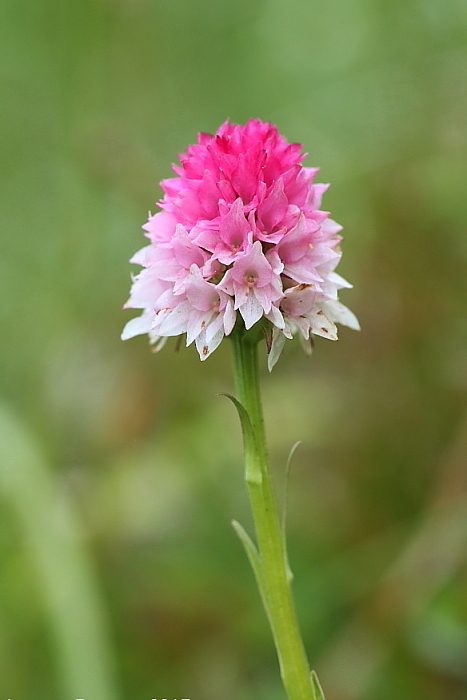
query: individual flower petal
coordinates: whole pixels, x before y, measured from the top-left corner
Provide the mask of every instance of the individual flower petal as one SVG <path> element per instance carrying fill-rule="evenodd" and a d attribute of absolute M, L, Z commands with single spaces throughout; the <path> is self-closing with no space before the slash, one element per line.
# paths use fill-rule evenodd
<path fill-rule="evenodd" d="M 209 340 L 207 340 L 206 335 L 206 331 L 203 331 L 196 339 L 195 344 L 199 354 L 201 361 L 205 360 L 220 344 L 224 336 L 222 329 L 221 329 Z"/>
<path fill-rule="evenodd" d="M 170 283 L 161 279 L 156 271 L 152 269 L 144 269 L 139 274 L 134 277 L 128 301 L 125 303 L 124 308 L 133 308 L 152 309 L 156 308 L 159 300 L 162 294 L 171 287 Z"/>
<path fill-rule="evenodd" d="M 273 304 L 269 312 L 265 315 L 268 320 L 276 327 L 282 331 L 285 327 L 285 323 L 283 315 L 279 309 Z"/>
<path fill-rule="evenodd" d="M 180 302 L 180 303 L 164 315 L 161 322 L 157 327 L 157 333 L 162 336 L 175 336 L 186 332 L 188 322 L 192 308 L 189 302 L 185 300 Z"/>
<path fill-rule="evenodd" d="M 320 308 L 316 312 L 312 311 L 308 312 L 306 318 L 310 324 L 310 330 L 314 335 L 318 335 L 331 340 L 337 340 L 337 329 L 335 325 L 324 313 Z"/>
<path fill-rule="evenodd" d="M 284 183 L 281 176 L 275 182 L 273 187 L 267 196 L 258 208 L 258 215 L 264 228 L 267 233 L 271 233 L 280 223 L 283 219 L 288 209 L 288 200 L 284 190 Z"/>
<path fill-rule="evenodd" d="M 147 235 L 155 245 L 160 242 L 165 242 L 170 240 L 178 223 L 176 218 L 171 212 L 161 211 L 154 215 L 150 216 L 147 223 L 141 227 L 147 231 Z"/>
<path fill-rule="evenodd" d="M 357 318 L 353 312 L 340 302 L 332 300 L 328 301 L 326 299 L 321 305 L 326 316 L 332 321 L 348 327 L 354 330 L 360 330 L 360 325 Z"/>
<path fill-rule="evenodd" d="M 282 262 L 286 265 L 299 261 L 305 256 L 312 244 L 312 234 L 320 228 L 315 222 L 308 222 L 302 213 L 297 223 L 282 239 L 278 245 L 276 250 Z"/>
<path fill-rule="evenodd" d="M 239 250 L 246 242 L 250 228 L 243 212 L 243 203 L 241 199 L 237 198 L 223 218 L 219 228 L 219 237 L 228 247 L 234 250 Z"/>
<path fill-rule="evenodd" d="M 274 328 L 273 333 L 271 348 L 268 355 L 268 368 L 270 372 L 277 362 L 285 344 L 286 340 L 286 336 L 278 328 Z"/>
<path fill-rule="evenodd" d="M 225 294 L 213 284 L 208 282 L 202 277 L 200 269 L 196 265 L 192 265 L 190 269 L 190 273 L 187 279 L 185 287 L 185 294 L 192 307 L 197 310 L 205 312 L 214 310 L 218 311 L 222 301 L 224 301 L 224 307 L 227 299 Z"/>
<path fill-rule="evenodd" d="M 121 334 L 121 339 L 126 340 L 141 334 L 149 333 L 154 322 L 154 313 L 148 312 L 144 312 L 141 316 L 134 318 L 127 322 Z"/>
<path fill-rule="evenodd" d="M 192 309 L 186 325 L 186 345 L 189 346 L 208 325 L 211 320 L 213 315 L 213 311 L 202 312 Z"/>
<path fill-rule="evenodd" d="M 262 316 L 264 310 L 262 305 L 257 298 L 254 292 L 250 292 L 243 303 L 238 307 L 245 324 L 247 330 L 253 326 Z"/>

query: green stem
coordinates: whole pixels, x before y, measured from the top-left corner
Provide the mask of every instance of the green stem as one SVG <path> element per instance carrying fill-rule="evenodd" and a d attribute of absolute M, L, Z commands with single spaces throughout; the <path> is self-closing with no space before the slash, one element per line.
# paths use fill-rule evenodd
<path fill-rule="evenodd" d="M 260 333 L 255 328 L 249 331 L 237 326 L 232 334 L 234 379 L 237 398 L 247 411 L 252 425 L 253 441 L 245 441 L 245 478 L 252 510 L 259 558 L 257 579 L 261 589 L 261 594 L 273 635 L 278 656 L 282 681 L 289 700 L 315 700 L 308 663 L 298 627 L 290 588 L 285 541 L 281 527 L 269 469 L 260 394 L 257 349 Z"/>

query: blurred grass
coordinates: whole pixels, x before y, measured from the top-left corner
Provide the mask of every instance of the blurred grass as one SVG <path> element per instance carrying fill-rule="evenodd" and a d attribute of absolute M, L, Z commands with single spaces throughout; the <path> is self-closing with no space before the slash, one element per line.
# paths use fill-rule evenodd
<path fill-rule="evenodd" d="M 52 648 L 65 693 L 72 696 L 82 694 L 109 700 L 115 697 L 115 685 L 108 636 L 103 618 L 103 605 L 96 594 L 97 588 L 93 579 L 92 566 L 80 542 L 80 530 L 66 496 L 57 492 L 57 485 L 53 483 L 47 467 L 34 440 L 11 412 L 0 405 L 0 492 L 11 508 L 13 517 L 22 525 L 21 535 L 25 550 L 34 563 L 33 579 L 40 590 L 50 625 Z"/>
<path fill-rule="evenodd" d="M 7 417 L 16 416 L 1 444 L 0 543 L 0 692 L 14 699 L 63 700 L 81 674 L 83 686 L 73 697 L 189 697 L 196 700 L 280 700 L 276 661 L 251 575 L 229 523 L 233 517 L 248 522 L 241 475 L 240 434 L 233 411 L 213 394 L 231 389 L 227 342 L 202 366 L 192 349 L 152 356 L 143 337 L 123 345 L 117 337 L 129 313 L 120 310 L 129 289 L 128 257 L 143 243 L 139 226 L 159 195 L 157 181 L 170 174 L 169 165 L 199 130 L 212 132 L 225 117 L 240 122 L 253 115 L 273 121 L 290 140 L 304 142 L 308 165 L 321 165 L 323 181 L 333 182 L 324 204 L 346 229 L 341 273 L 356 284 L 343 298 L 363 322 L 361 335 L 342 330 L 339 344 L 319 342 L 311 363 L 291 343 L 273 374 L 264 377 L 265 410 L 279 486 L 290 444 L 303 440 L 292 467 L 289 516 L 290 546 L 298 606 L 309 653 L 331 700 L 465 700 L 467 694 L 466 520 L 467 516 L 466 336 L 467 6 L 463 0 L 376 1 L 242 0 L 234 4 L 223 0 L 83 0 L 79 2 L 4 0 L 0 6 L 1 141 L 2 212 L 0 388 Z M 68 531 L 46 511 L 59 493 L 75 530 L 65 556 L 59 553 Z M 75 632 L 71 622 L 79 609 L 87 610 L 88 631 Z M 5 458 L 14 440 L 16 489 L 6 487 L 12 463 Z"/>

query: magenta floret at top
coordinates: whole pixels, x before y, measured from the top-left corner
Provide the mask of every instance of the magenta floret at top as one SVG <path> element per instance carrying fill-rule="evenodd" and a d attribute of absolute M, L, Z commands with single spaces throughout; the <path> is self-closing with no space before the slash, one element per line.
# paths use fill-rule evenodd
<path fill-rule="evenodd" d="M 160 181 L 164 194 L 158 205 L 162 210 L 152 216 L 143 227 L 150 242 L 130 259 L 144 268 L 134 278 L 126 308 L 143 309 L 142 315 L 129 321 L 122 334 L 123 340 L 145 332 L 158 350 L 169 336 L 186 335 L 186 344 L 195 343 L 201 359 L 207 358 L 232 331 L 239 313 L 247 330 L 264 317 L 273 329 L 268 361 L 270 369 L 278 359 L 285 340 L 298 333 L 306 347 L 314 334 L 337 340 L 336 322 L 359 329 L 355 315 L 338 301 L 338 290 L 351 285 L 334 272 L 341 255 L 339 248 L 341 227 L 320 209 L 322 195 L 329 185 L 312 183 L 318 169 L 301 166 L 301 144 L 287 142 L 270 123 L 251 118 L 243 126 L 224 122 L 214 135 L 199 132 L 197 142 L 179 156 L 180 164 L 172 167 L 177 176 Z"/>

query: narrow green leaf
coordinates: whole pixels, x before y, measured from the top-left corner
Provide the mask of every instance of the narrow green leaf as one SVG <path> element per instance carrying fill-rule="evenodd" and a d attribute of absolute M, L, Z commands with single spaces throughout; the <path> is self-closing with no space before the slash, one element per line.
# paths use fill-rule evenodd
<path fill-rule="evenodd" d="M 284 496 L 282 514 L 282 521 L 281 525 L 284 545 L 285 559 L 285 565 L 287 577 L 289 584 L 293 579 L 293 573 L 290 566 L 287 550 L 286 529 L 288 502 L 288 492 L 290 472 L 291 463 L 294 455 L 301 442 L 302 441 L 297 441 L 290 450 L 286 465 L 284 489 Z"/>
<path fill-rule="evenodd" d="M 260 557 L 257 548 L 250 537 L 241 524 L 237 521 L 233 519 L 232 525 L 240 540 L 244 548 L 254 572 L 259 584 L 262 576 Z"/>
<path fill-rule="evenodd" d="M 285 535 L 286 525 L 288 502 L 288 492 L 289 482 L 291 463 L 295 453 L 297 449 L 300 445 L 302 441 L 298 441 L 293 444 L 290 450 L 287 461 L 286 466 L 285 474 L 284 497 L 282 513 L 282 530 Z"/>
<path fill-rule="evenodd" d="M 217 394 L 226 397 L 233 403 L 237 410 L 241 424 L 244 446 L 245 470 L 245 479 L 249 482 L 259 484 L 262 482 L 262 476 L 260 464 L 258 458 L 253 429 L 251 420 L 247 411 L 241 402 L 232 395 L 225 393 Z"/>
<path fill-rule="evenodd" d="M 267 597 L 263 578 L 263 574 L 260 556 L 258 550 L 250 537 L 241 524 L 237 521 L 233 519 L 232 525 L 240 540 L 243 546 L 253 570 L 264 609 L 269 620 L 271 623 L 271 618 L 269 613 Z"/>
<path fill-rule="evenodd" d="M 321 686 L 316 673 L 313 669 L 311 672 L 311 682 L 315 700 L 326 700 Z"/>

